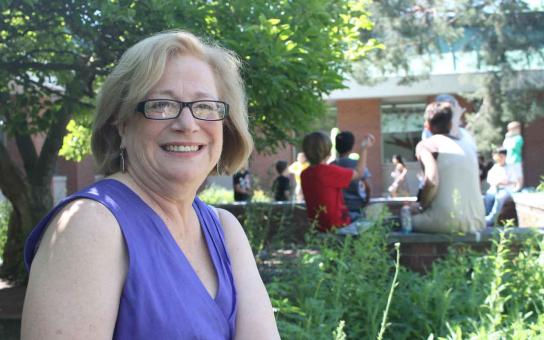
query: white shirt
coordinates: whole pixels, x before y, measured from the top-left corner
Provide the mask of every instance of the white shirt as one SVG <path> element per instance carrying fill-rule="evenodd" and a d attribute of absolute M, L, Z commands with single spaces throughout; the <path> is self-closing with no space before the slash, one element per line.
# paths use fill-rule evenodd
<path fill-rule="evenodd" d="M 516 178 L 515 172 L 511 165 L 506 164 L 502 166 L 496 162 L 489 171 L 487 175 L 487 181 L 491 187 L 498 189 L 508 189 L 516 192 L 517 188 L 518 178 Z M 509 184 L 501 184 L 501 182 L 506 182 Z"/>

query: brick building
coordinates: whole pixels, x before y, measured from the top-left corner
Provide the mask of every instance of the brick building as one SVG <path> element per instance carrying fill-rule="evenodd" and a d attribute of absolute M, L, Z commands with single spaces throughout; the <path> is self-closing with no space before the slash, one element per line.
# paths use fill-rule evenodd
<path fill-rule="evenodd" d="M 472 93 L 477 90 L 474 79 L 478 74 L 451 73 L 431 75 L 428 79 L 408 85 L 398 85 L 399 78 L 392 77 L 381 83 L 371 86 L 360 85 L 354 79 L 346 82 L 347 89 L 335 91 L 325 100 L 336 110 L 337 126 L 340 130 L 352 130 L 358 142 L 365 133 L 372 133 L 376 138 L 376 144 L 369 151 L 368 165 L 372 175 L 371 182 L 374 197 L 385 194 L 391 181 L 390 173 L 392 169 L 391 158 L 393 154 L 401 154 L 407 162 L 409 190 L 414 195 L 417 191 L 417 174 L 420 168 L 415 159 L 414 152 L 415 145 L 419 142 L 422 128 L 424 107 L 438 94 L 447 93 L 455 95 L 462 106 L 471 111 L 471 103 L 458 94 Z M 544 136 L 541 132 L 544 128 L 544 117 L 527 125 L 522 133 L 525 139 L 524 156 L 524 164 L 525 186 L 538 186 L 540 176 L 544 174 Z M 296 146 L 289 146 L 272 156 L 254 155 L 250 168 L 264 188 L 268 187 L 274 177 L 273 164 L 278 159 L 293 161 L 297 150 Z M 332 127 L 324 126 L 322 130 L 327 131 Z"/>

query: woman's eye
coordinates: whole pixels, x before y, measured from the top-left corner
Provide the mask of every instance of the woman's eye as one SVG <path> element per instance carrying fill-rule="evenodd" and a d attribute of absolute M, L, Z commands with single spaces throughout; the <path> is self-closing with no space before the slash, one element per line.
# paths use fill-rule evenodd
<path fill-rule="evenodd" d="M 151 108 L 153 110 L 161 111 L 166 110 L 168 110 L 173 106 L 171 102 L 165 101 L 156 101 L 158 102 L 153 102 Z"/>

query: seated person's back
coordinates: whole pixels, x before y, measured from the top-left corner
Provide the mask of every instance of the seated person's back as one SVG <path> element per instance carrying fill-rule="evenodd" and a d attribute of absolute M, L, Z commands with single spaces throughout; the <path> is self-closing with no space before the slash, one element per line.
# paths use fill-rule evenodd
<path fill-rule="evenodd" d="M 343 168 L 335 165 L 326 164 L 326 161 L 329 156 L 332 144 L 328 136 L 320 132 L 315 132 L 306 136 L 303 141 L 303 150 L 311 165 L 303 171 L 301 175 L 302 188 L 306 202 L 306 207 L 309 219 L 318 221 L 318 230 L 325 231 L 336 228 L 343 229 L 353 222 L 345 205 L 341 189 L 346 188 L 352 180 L 358 179 L 366 166 L 366 147 L 373 143 L 373 136 L 368 136 L 361 145 L 360 157 L 355 170 Z"/>
<path fill-rule="evenodd" d="M 370 177 L 370 173 L 366 167 L 364 173 L 360 179 L 352 180 L 347 188 L 342 189 L 343 196 L 345 204 L 353 220 L 361 215 L 361 209 L 367 204 L 370 194 L 370 189 L 367 180 Z M 343 131 L 336 136 L 335 141 L 335 147 L 339 156 L 332 164 L 345 168 L 352 169 L 356 169 L 357 164 L 357 160 L 349 157 L 350 153 L 352 152 L 355 140 L 354 135 L 349 131 Z"/>
<path fill-rule="evenodd" d="M 426 118 L 429 122 L 433 136 L 419 143 L 416 147 L 416 155 L 423 165 L 425 172 L 425 185 L 419 198 L 424 212 L 414 215 L 412 220 L 414 230 L 426 232 L 476 232 L 482 230 L 485 226 L 484 209 L 479 187 L 479 180 L 478 163 L 471 150 L 463 143 L 448 134 L 451 127 L 451 107 L 445 103 L 431 103 L 426 110 Z"/>

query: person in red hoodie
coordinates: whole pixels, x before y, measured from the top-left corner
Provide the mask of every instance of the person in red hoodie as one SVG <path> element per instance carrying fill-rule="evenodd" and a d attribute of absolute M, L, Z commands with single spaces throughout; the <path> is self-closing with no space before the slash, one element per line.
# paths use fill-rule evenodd
<path fill-rule="evenodd" d="M 349 169 L 327 163 L 332 146 L 330 138 L 322 132 L 313 132 L 304 137 L 302 145 L 303 152 L 311 165 L 301 173 L 302 190 L 305 198 L 308 217 L 313 221 L 317 221 L 317 229 L 322 232 L 334 231 L 340 234 L 349 234 L 354 235 L 360 233 L 361 227 L 356 220 L 352 221 L 349 216 L 349 212 L 344 202 L 342 189 L 348 187 L 351 181 L 360 178 L 365 172 L 367 156 L 367 149 L 373 145 L 374 137 L 370 134 L 366 135 L 360 145 L 359 158 L 355 169 Z"/>

